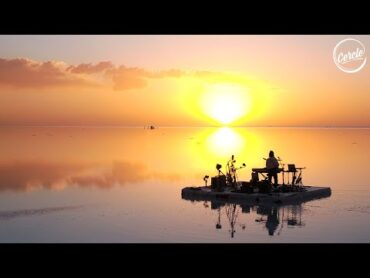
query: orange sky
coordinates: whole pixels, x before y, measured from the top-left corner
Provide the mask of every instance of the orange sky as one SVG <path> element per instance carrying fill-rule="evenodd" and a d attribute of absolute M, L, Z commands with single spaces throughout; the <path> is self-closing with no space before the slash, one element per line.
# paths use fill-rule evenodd
<path fill-rule="evenodd" d="M 333 62 L 332 53 L 336 43 L 348 36 L 168 36 L 0 36 L 0 124 L 93 125 L 117 125 L 140 126 L 150 124 L 170 126 L 198 126 L 227 124 L 231 125 L 312 126 L 370 126 L 370 85 L 368 64 L 358 73 L 350 74 L 340 71 Z M 356 36 L 367 48 L 370 44 L 370 36 Z"/>

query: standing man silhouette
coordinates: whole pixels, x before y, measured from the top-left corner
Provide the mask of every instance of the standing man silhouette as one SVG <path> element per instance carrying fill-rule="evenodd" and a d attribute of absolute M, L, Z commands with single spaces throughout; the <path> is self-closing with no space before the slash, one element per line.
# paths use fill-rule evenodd
<path fill-rule="evenodd" d="M 278 184 L 278 179 L 279 163 L 277 159 L 275 158 L 273 150 L 269 152 L 269 157 L 266 161 L 266 168 L 268 172 L 268 179 L 271 184 L 272 178 L 274 178 L 274 184 L 276 188 Z"/>

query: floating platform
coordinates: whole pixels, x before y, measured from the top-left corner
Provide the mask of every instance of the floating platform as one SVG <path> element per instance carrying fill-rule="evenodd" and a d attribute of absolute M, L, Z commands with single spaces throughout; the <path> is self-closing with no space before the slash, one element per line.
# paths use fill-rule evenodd
<path fill-rule="evenodd" d="M 301 186 L 299 191 L 292 192 L 260 193 L 244 193 L 236 192 L 231 188 L 227 188 L 222 192 L 215 191 L 208 187 L 202 186 L 204 187 L 186 187 L 182 189 L 182 198 L 186 200 L 195 201 L 209 201 L 218 200 L 232 203 L 249 204 L 259 204 L 263 203 L 278 204 L 282 204 L 286 205 L 291 204 L 293 205 L 317 199 L 325 198 L 331 196 L 331 187 L 303 186 Z"/>

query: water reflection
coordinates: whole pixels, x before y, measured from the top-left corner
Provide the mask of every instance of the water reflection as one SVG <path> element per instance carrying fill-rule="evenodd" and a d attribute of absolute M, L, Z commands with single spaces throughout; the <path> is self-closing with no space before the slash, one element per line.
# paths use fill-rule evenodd
<path fill-rule="evenodd" d="M 20 128 L 1 127 L 0 132 L 0 190 L 8 189 L 16 191 L 32 190 L 38 187 L 56 189 L 78 184 L 84 187 L 92 184 L 104 188 L 108 188 L 117 184 L 137 183 L 153 178 L 164 181 L 173 181 L 179 188 L 189 184 L 200 185 L 204 175 L 216 175 L 214 167 L 216 163 L 224 164 L 231 155 L 235 154 L 239 162 L 246 162 L 247 168 L 239 172 L 240 179 L 249 181 L 251 168 L 264 166 L 263 158 L 271 148 L 284 158 L 284 163 L 292 162 L 306 166 L 305 180 L 306 184 L 329 186 L 345 184 L 364 185 L 366 177 L 367 154 L 370 150 L 369 138 L 370 130 L 281 129 L 245 128 L 195 128 L 183 129 L 159 128 L 154 130 L 118 128 L 80 128 L 28 127 Z M 347 158 L 339 161 L 338 156 Z M 339 178 L 337 173 L 343 173 Z M 347 174 L 350 166 L 351 173 Z"/>
<path fill-rule="evenodd" d="M 303 208 L 303 204 L 295 205 L 281 206 L 275 205 L 257 205 L 239 204 L 223 202 L 218 200 L 213 200 L 211 201 L 206 201 L 202 204 L 205 208 L 209 208 L 216 213 L 214 213 L 216 221 L 216 230 L 220 230 L 224 228 L 224 223 L 227 223 L 228 230 L 231 238 L 234 238 L 237 231 L 237 229 L 244 231 L 253 224 L 253 222 L 263 226 L 269 236 L 280 235 L 282 232 L 284 227 L 300 227 L 305 226 L 305 222 L 302 220 Z M 254 219 L 249 222 L 239 221 L 239 216 L 242 214 L 252 214 Z"/>
<path fill-rule="evenodd" d="M 20 217 L 28 217 L 38 215 L 43 215 L 57 212 L 61 212 L 69 210 L 74 210 L 82 208 L 84 206 L 68 206 L 64 207 L 54 207 L 50 208 L 32 209 L 15 210 L 11 211 L 0 211 L 0 221 L 3 220 L 9 220 Z"/>
<path fill-rule="evenodd" d="M 116 185 L 123 185 L 137 183 L 152 179 L 156 180 L 177 182 L 180 178 L 179 174 L 151 171 L 144 163 L 135 162 L 115 161 L 111 165 L 92 163 L 74 163 L 36 162 L 12 162 L 6 163 L 4 162 L 0 164 L 0 191 L 10 190 L 13 191 L 31 191 L 39 189 L 44 189 L 61 190 L 69 186 L 91 187 L 94 186 L 101 188 L 110 188 Z"/>
<path fill-rule="evenodd" d="M 277 235 L 280 235 L 282 231 L 284 226 L 293 227 L 301 227 L 306 224 L 302 221 L 303 205 L 292 205 L 290 206 L 283 206 L 277 207 L 279 206 L 265 207 L 261 206 L 257 208 L 257 214 L 261 215 L 261 217 L 256 219 L 256 222 L 265 223 L 265 227 L 269 235 L 273 236 L 277 230 Z"/>
<path fill-rule="evenodd" d="M 92 203 L 103 203 L 100 209 L 87 206 L 84 210 L 72 210 L 70 214 L 80 214 L 84 222 L 64 217 L 69 211 L 60 210 L 61 218 L 47 217 L 29 221 L 24 217 L 16 217 L 11 221 L 3 221 L 0 227 L 0 241 L 38 241 L 40 235 L 50 235 L 56 241 L 69 240 L 79 242 L 82 234 L 87 234 L 86 239 L 96 242 L 108 241 L 125 242 L 201 242 L 224 242 L 226 231 L 227 241 L 254 242 L 272 241 L 277 242 L 305 241 L 324 242 L 369 242 L 369 206 L 368 157 L 370 150 L 370 129 L 340 129 L 246 128 L 219 129 L 215 128 L 157 128 L 153 130 L 141 128 L 0 127 L 0 210 L 2 219 L 11 216 L 46 212 L 24 210 L 30 208 L 53 208 Z M 201 186 L 205 175 L 213 176 L 217 174 L 216 163 L 225 164 L 233 153 L 236 157 L 238 166 L 245 161 L 247 167 L 238 172 L 240 180 L 250 180 L 251 169 L 265 166 L 263 158 L 271 148 L 288 163 L 306 166 L 304 185 L 327 186 L 332 188 L 333 196 L 312 205 L 293 204 L 282 206 L 264 207 L 259 204 L 248 205 L 219 203 L 201 200 L 195 207 L 180 198 L 181 189 L 188 186 Z M 296 229 L 305 225 L 307 229 Z"/>
<path fill-rule="evenodd" d="M 206 143 L 207 148 L 212 152 L 218 155 L 227 157 L 231 154 L 236 153 L 240 153 L 244 146 L 244 139 L 238 131 L 226 127 L 218 129 L 207 138 Z"/>
<path fill-rule="evenodd" d="M 257 143 L 256 136 L 247 131 L 228 128 L 179 129 L 162 129 L 148 130 L 144 129 L 86 128 L 26 127 L 17 128 L 3 127 L 0 131 L 0 191 L 8 190 L 15 191 L 33 191 L 39 189 L 47 189 L 60 190 L 72 185 L 83 187 L 95 186 L 102 188 L 110 188 L 116 185 L 123 185 L 148 181 L 152 179 L 184 184 L 195 181 L 213 166 L 215 162 L 229 157 L 231 153 L 240 154 L 245 154 L 247 145 L 248 151 L 256 149 Z M 254 156 L 249 155 L 249 160 Z"/>

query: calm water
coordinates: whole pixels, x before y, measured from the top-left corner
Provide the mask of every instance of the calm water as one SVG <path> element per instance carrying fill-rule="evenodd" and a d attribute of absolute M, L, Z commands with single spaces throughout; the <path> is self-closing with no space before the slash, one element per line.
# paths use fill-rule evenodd
<path fill-rule="evenodd" d="M 141 128 L 23 127 L 1 127 L 0 132 L 0 242 L 247 242 L 370 242 L 370 183 L 369 170 L 370 129 L 305 129 L 283 128 L 163 128 L 147 130 Z M 329 186 L 333 189 L 330 197 L 305 203 L 298 206 L 262 207 L 252 207 L 218 203 L 188 201 L 181 198 L 181 189 L 186 186 L 202 185 L 204 175 L 216 175 L 215 163 L 225 164 L 231 154 L 235 154 L 238 163 L 246 163 L 248 167 L 239 171 L 239 179 L 250 180 L 250 168 L 264 166 L 264 159 L 271 148 L 285 162 L 307 167 L 302 180 L 307 185 Z"/>

